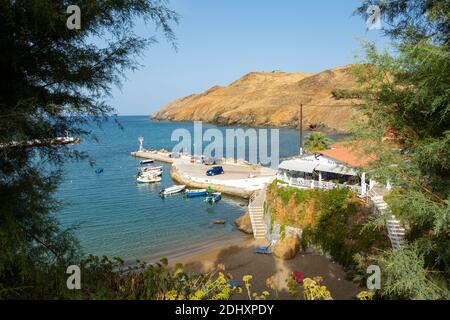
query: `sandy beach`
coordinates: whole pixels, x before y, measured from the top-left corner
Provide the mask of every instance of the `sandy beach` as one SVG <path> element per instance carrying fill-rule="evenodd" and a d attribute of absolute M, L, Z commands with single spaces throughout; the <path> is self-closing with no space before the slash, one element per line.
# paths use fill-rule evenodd
<path fill-rule="evenodd" d="M 260 292 L 267 290 L 266 281 L 269 277 L 273 277 L 275 285 L 278 289 L 280 299 L 292 299 L 288 292 L 286 280 L 290 275 L 292 271 L 301 271 L 305 277 L 310 277 L 319 276 L 323 277 L 323 284 L 327 286 L 335 300 L 342 300 L 353 299 L 358 292 L 362 290 L 356 283 L 346 280 L 346 275 L 343 269 L 340 265 L 321 255 L 305 253 L 300 252 L 294 259 L 285 261 L 277 258 L 271 255 L 261 255 L 254 253 L 254 248 L 259 245 L 266 245 L 265 241 L 255 240 L 251 237 L 238 243 L 234 244 L 227 244 L 195 255 L 191 255 L 177 260 L 172 260 L 170 264 L 183 263 L 187 272 L 207 272 L 212 270 L 219 264 L 224 264 L 226 269 L 225 274 L 230 273 L 241 285 L 243 275 L 253 275 L 252 289 Z M 237 298 L 246 298 L 244 296 Z"/>

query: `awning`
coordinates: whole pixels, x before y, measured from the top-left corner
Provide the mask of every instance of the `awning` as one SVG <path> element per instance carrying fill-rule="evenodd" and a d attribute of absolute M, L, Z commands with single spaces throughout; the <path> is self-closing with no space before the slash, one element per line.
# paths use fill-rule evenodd
<path fill-rule="evenodd" d="M 284 161 L 279 165 L 279 169 L 286 170 L 302 172 L 308 173 L 312 173 L 317 165 L 317 162 L 311 161 L 307 161 L 299 159 L 295 159 L 291 160 L 288 160 Z"/>
<path fill-rule="evenodd" d="M 319 163 L 315 169 L 317 171 L 327 172 L 334 173 L 344 175 L 358 176 L 357 175 L 357 171 L 352 168 L 343 165 L 337 164 L 331 164 Z"/>

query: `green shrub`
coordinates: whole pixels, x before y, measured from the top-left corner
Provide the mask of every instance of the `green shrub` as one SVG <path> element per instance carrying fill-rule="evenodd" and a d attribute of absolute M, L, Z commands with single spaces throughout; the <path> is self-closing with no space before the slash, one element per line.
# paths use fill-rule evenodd
<path fill-rule="evenodd" d="M 288 183 L 282 180 L 276 179 L 275 182 L 276 184 L 280 184 L 287 185 Z"/>
<path fill-rule="evenodd" d="M 288 204 L 292 197 L 295 197 L 296 203 L 299 204 L 309 199 L 309 194 L 308 190 L 300 189 L 293 187 L 285 187 L 283 188 L 279 188 L 277 192 L 283 201 L 284 204 Z"/>
<path fill-rule="evenodd" d="M 287 206 L 284 210 L 283 217 L 277 217 L 275 213 L 271 211 L 271 232 L 273 223 L 276 221 L 281 224 L 280 233 L 284 236 L 286 226 L 302 227 L 301 247 L 305 249 L 310 246 L 317 247 L 328 253 L 338 262 L 344 266 L 351 267 L 355 266 L 354 255 L 362 251 L 368 253 L 377 248 L 385 248 L 389 245 L 386 236 L 378 230 L 363 229 L 363 225 L 367 222 L 370 214 L 354 195 L 349 188 L 337 188 L 329 190 L 317 189 L 299 189 L 292 187 L 284 187 L 282 188 L 272 189 L 271 196 L 267 199 L 269 209 L 271 202 L 275 201 L 275 197 L 280 197 L 286 206 L 293 197 L 298 204 L 314 201 L 313 205 L 298 206 L 299 212 L 290 212 L 286 215 Z M 315 210 L 312 215 L 310 210 Z"/>
<path fill-rule="evenodd" d="M 350 267 L 355 266 L 354 255 L 363 252 L 370 252 L 377 248 L 381 249 L 389 246 L 385 235 L 378 230 L 367 229 L 363 229 L 369 217 L 369 213 L 356 202 L 349 199 L 351 195 L 348 189 L 334 189 L 321 192 L 320 199 L 318 204 L 320 213 L 315 224 L 305 229 L 303 233 L 302 246 L 314 245 L 319 247 L 330 254 L 337 262 L 346 267 Z"/>
<path fill-rule="evenodd" d="M 283 223 L 280 227 L 280 237 L 283 239 L 285 237 L 286 233 L 286 225 L 284 224 Z"/>
<path fill-rule="evenodd" d="M 336 89 L 335 89 L 331 91 L 332 96 L 336 99 L 338 100 L 343 99 L 360 99 L 361 97 L 361 92 L 357 90 Z"/>

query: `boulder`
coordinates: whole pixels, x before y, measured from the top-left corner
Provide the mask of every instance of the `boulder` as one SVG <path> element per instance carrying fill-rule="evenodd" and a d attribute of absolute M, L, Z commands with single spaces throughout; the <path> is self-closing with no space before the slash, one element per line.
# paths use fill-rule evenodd
<path fill-rule="evenodd" d="M 253 234 L 252 226 L 251 224 L 250 215 L 248 211 L 243 215 L 235 220 L 235 224 L 239 230 L 247 234 Z"/>
<path fill-rule="evenodd" d="M 297 236 L 293 235 L 286 235 L 283 239 L 279 240 L 274 246 L 272 250 L 273 255 L 277 257 L 278 258 L 285 260 L 293 259 L 300 249 L 300 240 Z"/>

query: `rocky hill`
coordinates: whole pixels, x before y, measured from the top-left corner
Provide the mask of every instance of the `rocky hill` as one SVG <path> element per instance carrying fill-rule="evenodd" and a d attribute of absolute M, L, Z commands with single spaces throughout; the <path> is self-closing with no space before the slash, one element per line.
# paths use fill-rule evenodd
<path fill-rule="evenodd" d="M 192 121 L 199 120 L 212 123 L 231 125 L 294 127 L 298 126 L 299 110 L 300 103 L 304 104 L 304 127 L 330 129 L 341 131 L 347 130 L 352 120 L 359 116 L 354 105 L 357 101 L 355 94 L 356 82 L 351 70 L 351 65 L 328 70 L 315 74 L 302 73 L 268 72 L 252 72 L 225 87 L 215 86 L 200 94 L 195 94 L 173 101 L 151 116 L 154 120 L 181 121 Z"/>

